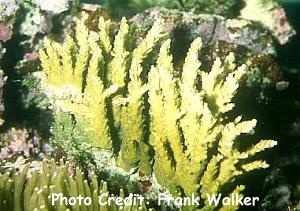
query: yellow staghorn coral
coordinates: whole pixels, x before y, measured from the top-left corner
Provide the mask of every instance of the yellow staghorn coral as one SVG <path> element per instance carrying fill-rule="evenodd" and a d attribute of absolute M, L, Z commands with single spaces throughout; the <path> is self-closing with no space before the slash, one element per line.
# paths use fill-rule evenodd
<path fill-rule="evenodd" d="M 159 19 L 135 48 L 129 50 L 128 43 L 131 38 L 130 29 L 125 18 L 121 20 L 120 27 L 115 37 L 111 37 L 111 21 L 99 18 L 99 33 L 89 31 L 82 21 L 78 22 L 75 38 L 68 36 L 63 44 L 45 40 L 45 49 L 40 51 L 40 57 L 44 74 L 41 84 L 51 103 L 56 121 L 55 127 L 65 131 L 65 136 L 58 131 L 54 138 L 66 149 L 76 140 L 81 143 L 89 142 L 92 147 L 98 147 L 112 152 L 116 165 L 127 171 L 137 168 L 149 176 L 153 174 L 159 184 L 167 188 L 171 194 L 190 196 L 197 193 L 205 202 L 204 210 L 213 210 L 217 208 L 207 203 L 207 194 L 218 193 L 225 186 L 232 183 L 239 176 L 249 171 L 268 167 L 265 161 L 253 161 L 252 157 L 263 150 L 273 147 L 277 143 L 272 140 L 262 140 L 242 153 L 237 146 L 242 134 L 251 134 L 256 124 L 256 120 L 242 121 L 241 115 L 231 122 L 226 113 L 234 108 L 233 98 L 237 91 L 241 77 L 245 74 L 246 66 L 236 67 L 232 52 L 222 61 L 218 57 L 209 71 L 201 70 L 201 62 L 197 59 L 203 43 L 200 38 L 195 39 L 191 44 L 182 67 L 173 67 L 173 58 L 170 52 L 171 41 L 162 33 L 163 24 Z M 150 55 L 159 45 L 160 47 L 155 63 Z M 240 194 L 244 186 L 232 187 L 232 193 Z M 236 210 L 238 206 L 233 206 L 225 210 Z M 85 150 L 79 145 L 80 154 Z M 69 150 L 71 154 L 75 151 Z"/>
<path fill-rule="evenodd" d="M 184 191 L 185 195 L 191 195 L 200 189 L 202 198 L 206 200 L 206 194 L 218 193 L 224 185 L 233 182 L 235 178 L 245 172 L 260 168 L 269 167 L 264 161 L 253 161 L 245 164 L 244 160 L 263 150 L 274 146 L 277 142 L 270 140 L 264 140 L 245 152 L 240 152 L 235 145 L 238 135 L 251 133 L 256 124 L 256 120 L 241 121 L 241 117 L 237 117 L 234 122 L 224 123 L 223 116 L 235 106 L 231 101 L 237 90 L 239 80 L 245 72 L 245 66 L 235 67 L 233 54 L 229 54 L 222 64 L 221 59 L 216 60 L 210 72 L 201 71 L 198 59 L 198 52 L 201 47 L 201 39 L 199 38 L 192 43 L 184 63 L 181 76 L 176 78 L 172 65 L 172 57 L 169 51 L 171 41 L 167 41 L 162 45 L 156 65 L 152 67 L 148 77 L 149 83 L 149 97 L 151 121 L 150 126 L 150 143 L 153 147 L 155 152 L 154 173 L 159 183 L 166 185 L 173 194 L 179 194 L 179 187 Z M 217 151 L 213 152 L 213 147 L 217 147 Z"/>
<path fill-rule="evenodd" d="M 102 52 L 97 43 L 99 39 L 98 34 L 90 33 L 84 24 L 80 23 L 77 28 L 76 33 L 76 42 L 68 35 L 65 44 L 61 45 L 45 39 L 45 44 L 46 50 L 40 52 L 40 57 L 46 76 L 44 85 L 46 92 L 54 101 L 54 107 L 59 109 L 55 112 L 68 112 L 82 118 L 82 121 L 87 123 L 85 130 L 86 134 L 89 134 L 89 139 L 95 146 L 103 148 L 111 148 L 112 142 L 110 137 L 106 115 L 105 99 L 109 96 L 117 91 L 116 85 L 105 89 L 102 79 L 97 75 L 101 73 L 100 64 L 102 57 Z M 76 60 L 73 65 L 72 51 L 75 48 L 79 49 L 75 52 Z M 83 77 L 86 73 L 86 87 Z M 51 61 L 53 57 L 57 61 Z"/>
<path fill-rule="evenodd" d="M 148 147 L 144 140 L 144 134 L 142 129 L 144 125 L 143 107 L 144 97 L 147 87 L 140 77 L 143 70 L 142 63 L 153 50 L 164 35 L 162 32 L 162 24 L 160 20 L 155 23 L 146 36 L 136 48 L 131 52 L 126 49 L 129 33 L 129 27 L 125 18 L 122 19 L 119 30 L 114 39 L 113 45 L 111 40 L 110 33 L 112 25 L 110 20 L 105 20 L 101 17 L 99 20 L 99 33 L 93 32 L 88 30 L 83 21 L 79 21 L 76 28 L 75 39 L 68 35 L 63 45 L 47 39 L 45 41 L 45 49 L 40 51 L 40 58 L 42 65 L 44 76 L 42 79 L 42 86 L 46 94 L 50 99 L 58 123 L 63 122 L 61 112 L 67 113 L 75 119 L 71 127 L 80 127 L 80 139 L 91 144 L 94 147 L 99 147 L 105 149 L 111 149 L 113 144 L 120 145 L 120 143 L 113 143 L 111 138 L 113 135 L 111 130 L 119 130 L 119 138 L 122 142 L 119 154 L 119 164 L 124 168 L 128 170 L 136 165 L 140 161 L 145 171 L 150 171 L 148 155 Z M 112 110 L 112 115 L 109 114 L 109 110 Z M 110 95 L 114 95 L 113 99 Z M 107 107 L 111 104 L 111 108 Z"/>

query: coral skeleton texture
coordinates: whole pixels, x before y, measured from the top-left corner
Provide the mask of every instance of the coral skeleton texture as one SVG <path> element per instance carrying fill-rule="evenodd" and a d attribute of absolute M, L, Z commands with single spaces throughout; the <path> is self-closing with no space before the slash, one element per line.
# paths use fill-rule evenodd
<path fill-rule="evenodd" d="M 206 194 L 220 192 L 225 185 L 232 184 L 238 176 L 255 169 L 267 168 L 268 164 L 264 161 L 251 159 L 258 153 L 277 144 L 272 140 L 262 140 L 244 152 L 239 150 L 240 135 L 252 133 L 256 123 L 256 119 L 243 121 L 241 115 L 230 121 L 226 114 L 234 108 L 233 98 L 237 91 L 241 77 L 245 74 L 246 66 L 235 67 L 234 56 L 231 52 L 224 61 L 216 59 L 210 71 L 202 70 L 198 55 L 202 45 L 201 38 L 195 39 L 191 44 L 182 67 L 174 67 L 172 55 L 170 51 L 171 40 L 162 33 L 163 24 L 161 20 L 157 20 L 144 38 L 135 46 L 130 45 L 134 38 L 124 17 L 121 22 L 119 29 L 114 38 L 110 35 L 112 31 L 111 21 L 99 18 L 99 33 L 88 30 L 83 21 L 78 21 L 75 37 L 67 36 L 63 44 L 45 39 L 45 49 L 40 51 L 43 73 L 41 85 L 51 104 L 56 122 L 54 127 L 67 131 L 70 127 L 68 136 L 53 135 L 62 139 L 55 141 L 65 147 L 66 152 L 73 152 L 64 143 L 74 139 L 79 145 L 78 150 L 81 150 L 80 144 L 86 143 L 101 150 L 109 150 L 113 152 L 117 165 L 127 171 L 137 168 L 146 173 L 155 177 L 160 185 L 165 187 L 175 195 L 198 193 L 205 202 L 204 210 L 212 210 L 216 208 L 206 202 Z M 244 187 L 236 186 L 232 192 L 240 193 Z M 157 59 L 153 59 L 154 53 L 158 53 Z M 232 211 L 238 207 L 230 207 Z"/>

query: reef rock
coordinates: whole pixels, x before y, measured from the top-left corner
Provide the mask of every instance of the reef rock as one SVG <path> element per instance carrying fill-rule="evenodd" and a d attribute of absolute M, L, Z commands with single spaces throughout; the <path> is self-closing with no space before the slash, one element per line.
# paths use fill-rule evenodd
<path fill-rule="evenodd" d="M 156 8 L 151 8 L 131 18 L 130 23 L 136 26 L 138 33 L 143 37 L 145 33 L 156 19 L 163 19 L 165 23 L 164 32 L 170 34 L 173 38 L 174 57 L 178 64 L 182 63 L 183 56 L 186 52 L 191 41 L 197 37 L 201 37 L 203 44 L 201 55 L 202 67 L 209 67 L 217 56 L 223 58 L 230 52 L 234 52 L 237 56 L 237 64 L 248 64 L 248 76 L 247 85 L 252 86 L 266 86 L 270 84 L 274 84 L 282 79 L 279 65 L 276 62 L 276 53 L 275 44 L 272 34 L 268 29 L 261 24 L 257 22 L 240 18 L 232 19 L 227 19 L 221 16 L 205 14 L 194 14 L 190 12 L 184 12 L 172 9 Z"/>
<path fill-rule="evenodd" d="M 174 9 L 152 8 L 138 14 L 131 19 L 131 23 L 137 27 L 140 32 L 145 32 L 153 23 L 156 19 L 163 19 L 165 23 L 164 31 L 172 34 L 175 38 L 188 41 L 200 36 L 205 45 L 210 45 L 217 41 L 222 41 L 226 43 L 245 47 L 252 52 L 256 53 L 275 54 L 275 51 L 272 38 L 262 26 L 251 21 L 243 19 L 226 19 L 221 16 L 206 14 L 194 14 L 190 12 L 182 12 Z"/>
<path fill-rule="evenodd" d="M 272 0 L 244 0 L 245 4 L 246 4 L 244 8 L 240 11 L 240 16 L 242 18 L 259 22 L 267 28 L 277 40 L 281 45 L 286 44 L 291 37 L 295 35 L 295 31 L 288 21 L 284 10 L 276 1 Z"/>
<path fill-rule="evenodd" d="M 3 120 L 2 118 L 1 118 L 4 111 L 3 96 L 3 88 L 5 80 L 5 78 L 3 74 L 3 72 L 4 71 L 0 70 L 0 125 L 2 125 L 4 121 Z"/>

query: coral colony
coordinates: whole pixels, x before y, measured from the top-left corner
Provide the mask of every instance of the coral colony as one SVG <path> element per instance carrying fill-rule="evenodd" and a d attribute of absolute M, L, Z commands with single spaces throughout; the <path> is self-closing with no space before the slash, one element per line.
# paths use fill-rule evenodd
<path fill-rule="evenodd" d="M 29 211 L 61 211 L 182 210 L 226 211 L 237 210 L 296 210 L 297 203 L 283 202 L 278 197 L 285 194 L 289 201 L 292 195 L 285 179 L 279 175 L 281 163 L 270 162 L 268 155 L 280 141 L 275 134 L 266 135 L 273 126 L 267 115 L 258 115 L 251 106 L 263 104 L 264 108 L 277 101 L 272 99 L 289 88 L 290 82 L 283 80 L 280 64 L 276 60 L 278 45 L 286 44 L 296 32 L 287 21 L 284 10 L 274 0 L 230 0 L 226 1 L 210 0 L 189 1 L 185 0 L 142 0 L 115 1 L 105 0 L 86 4 L 79 0 L 32 0 L 26 1 L 0 0 L 0 66 L 5 71 L 0 70 L 0 126 L 2 125 L 0 137 L 0 210 Z M 253 193 L 260 187 L 249 187 L 249 177 L 252 181 L 258 171 L 269 175 L 264 183 L 275 187 L 269 193 Z M 279 189 L 274 178 L 281 180 Z M 21 121 L 19 115 L 24 114 L 25 121 Z M 295 188 L 295 200 L 300 192 Z M 271 89 L 277 94 L 268 95 Z M 21 98 L 16 102 L 14 96 Z M 300 125 L 294 122 L 294 128 Z"/>
<path fill-rule="evenodd" d="M 238 136 L 244 133 L 251 133 L 257 120 L 242 121 L 240 115 L 232 122 L 224 123 L 222 115 L 232 109 L 234 105 L 231 101 L 238 87 L 238 82 L 245 73 L 245 65 L 238 67 L 234 64 L 234 54 L 229 54 L 223 62 L 219 59 L 215 61 L 209 73 L 201 71 L 201 66 L 198 56 L 202 43 L 200 38 L 195 39 L 190 47 L 179 75 L 175 73 L 170 52 L 170 41 L 161 32 L 165 24 L 158 20 L 154 24 L 140 44 L 129 51 L 126 47 L 129 37 L 127 20 L 123 18 L 120 24 L 120 28 L 113 41 L 109 38 L 110 20 L 99 19 L 99 33 L 89 31 L 82 21 L 77 24 L 75 38 L 68 36 L 63 44 L 56 43 L 50 40 L 45 40 L 45 50 L 39 51 L 43 69 L 41 80 L 42 88 L 50 100 L 54 113 L 57 126 L 62 130 L 56 130 L 53 136 L 64 137 L 65 130 L 71 131 L 71 137 L 78 145 L 85 144 L 85 147 L 97 147 L 101 150 L 111 150 L 113 155 L 110 159 L 115 159 L 116 166 L 126 171 L 136 168 L 148 174 L 153 174 L 159 184 L 165 187 L 173 194 L 190 196 L 200 191 L 200 195 L 205 201 L 206 207 L 214 207 L 207 202 L 207 194 L 218 192 L 222 187 L 244 173 L 255 169 L 269 167 L 264 161 L 244 162 L 240 168 L 236 168 L 236 164 L 249 158 L 259 152 L 276 145 L 276 141 L 268 140 L 263 140 L 245 152 L 241 152 L 233 148 Z M 147 57 L 157 46 L 160 48 L 157 59 L 152 65 L 147 75 L 143 79 L 143 61 L 151 62 Z M 113 143 L 112 132 L 118 130 L 120 143 Z M 66 150 L 70 152 L 81 150 L 81 146 L 73 150 L 72 145 L 65 144 Z M 245 187 L 237 186 L 232 193 L 238 193 Z M 213 155 L 208 154 L 214 147 L 218 148 Z M 154 149 L 154 156 L 150 155 L 149 147 Z M 149 133 L 148 143 L 145 137 L 145 133 Z M 201 79 L 201 89 L 196 86 Z M 115 145 L 121 145 L 116 153 Z M 145 115 L 149 115 L 149 121 L 145 120 Z M 184 193 L 178 192 L 180 188 Z M 112 112 L 109 116 L 108 111 Z M 152 168 L 152 159 L 154 163 Z"/>

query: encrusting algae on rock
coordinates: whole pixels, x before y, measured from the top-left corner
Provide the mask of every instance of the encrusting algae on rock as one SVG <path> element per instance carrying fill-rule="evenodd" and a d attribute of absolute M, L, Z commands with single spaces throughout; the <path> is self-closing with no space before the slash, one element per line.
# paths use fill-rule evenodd
<path fill-rule="evenodd" d="M 234 108 L 233 98 L 239 86 L 239 81 L 245 73 L 246 65 L 236 67 L 233 53 L 229 54 L 223 62 L 218 57 L 209 72 L 202 70 L 198 55 L 202 45 L 201 38 L 194 39 L 188 51 L 183 66 L 175 68 L 170 50 L 171 40 L 162 32 L 163 24 L 161 20 L 157 20 L 144 38 L 135 46 L 129 46 L 129 40 L 134 38 L 124 17 L 121 22 L 119 30 L 113 39 L 110 35 L 112 22 L 99 18 L 99 33 L 88 30 L 83 21 L 78 22 L 74 39 L 68 35 L 63 44 L 45 39 L 45 49 L 40 51 L 40 59 L 43 67 L 41 82 L 42 88 L 48 97 L 52 108 L 55 120 L 54 127 L 61 130 L 54 130 L 53 140 L 63 146 L 65 151 L 78 157 L 82 153 L 87 153 L 83 145 L 100 150 L 110 151 L 118 166 L 128 172 L 137 168 L 151 177 L 172 194 L 180 196 L 200 195 L 204 202 L 204 210 L 213 210 L 218 207 L 207 203 L 206 195 L 220 192 L 225 185 L 232 184 L 236 178 L 254 169 L 267 168 L 269 164 L 260 160 L 253 161 L 252 156 L 277 144 L 272 140 L 263 140 L 242 153 L 237 146 L 240 134 L 251 134 L 256 124 L 256 120 L 242 121 L 241 115 L 231 121 L 226 114 Z M 239 194 L 245 187 L 237 185 L 231 192 Z M 223 210 L 236 210 L 238 206 L 223 207 Z M 71 149 L 75 141 L 77 149 Z"/>

